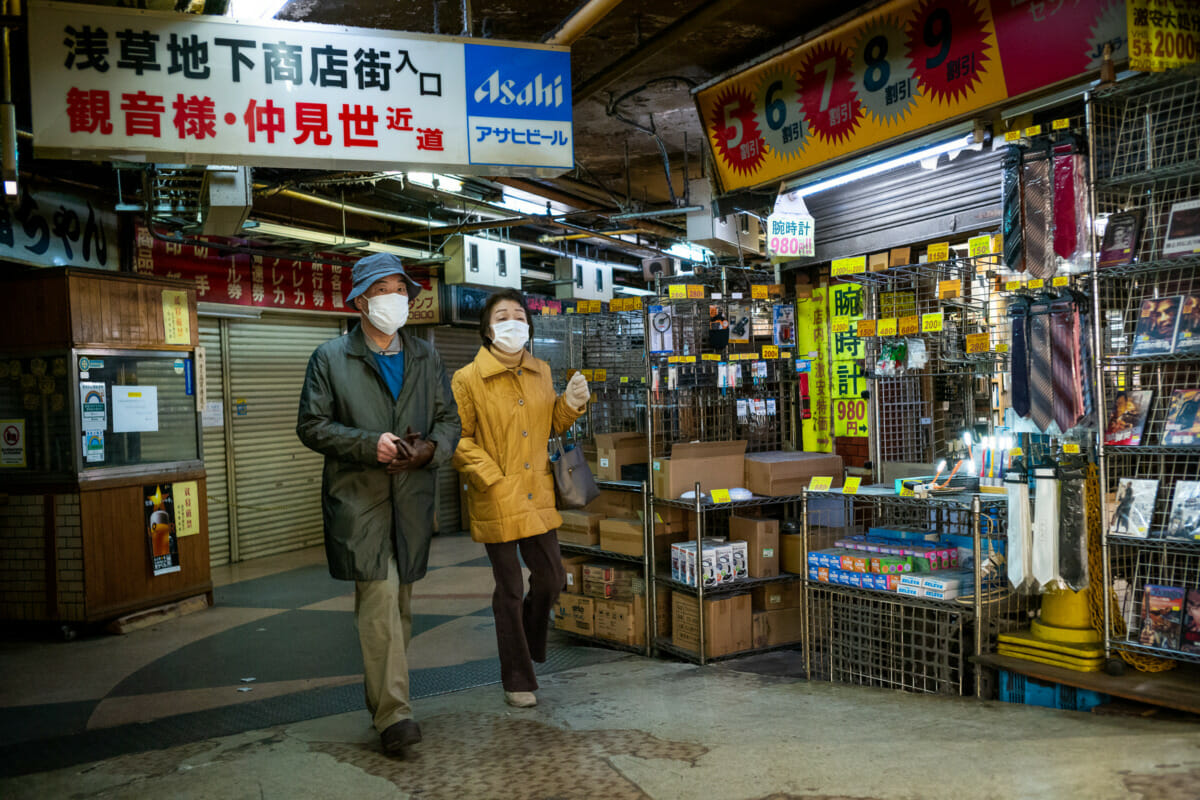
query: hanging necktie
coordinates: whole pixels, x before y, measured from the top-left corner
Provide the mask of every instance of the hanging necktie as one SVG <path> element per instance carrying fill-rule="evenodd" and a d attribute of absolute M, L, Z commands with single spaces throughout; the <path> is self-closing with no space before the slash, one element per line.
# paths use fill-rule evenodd
<path fill-rule="evenodd" d="M 1056 476 L 1058 471 L 1053 467 L 1037 467 L 1035 471 L 1035 488 L 1032 555 L 1031 566 L 1033 578 L 1041 591 L 1058 588 L 1060 583 L 1059 568 L 1059 546 L 1060 486 Z"/>
<path fill-rule="evenodd" d="M 1079 157 L 1075 155 L 1073 143 L 1054 146 L 1053 167 L 1054 182 L 1053 193 L 1054 216 L 1053 220 L 1054 252 L 1063 259 L 1072 259 L 1077 252 L 1078 234 L 1076 176 Z"/>
<path fill-rule="evenodd" d="M 1006 268 L 1012 271 L 1025 272 L 1024 250 L 1022 231 L 1021 149 L 1011 146 L 1005 149 L 1002 170 L 1002 200 L 1003 204 L 1002 219 L 1003 249 Z"/>
<path fill-rule="evenodd" d="M 1030 389 L 1030 417 L 1039 430 L 1046 433 L 1053 419 L 1053 389 L 1050 309 L 1048 304 L 1036 304 L 1031 307 L 1029 327 L 1030 331 L 1029 379 Z"/>
<path fill-rule="evenodd" d="M 1076 412 L 1076 396 L 1078 389 L 1076 381 L 1076 358 L 1074 352 L 1076 338 L 1073 327 L 1074 315 L 1073 304 L 1068 300 L 1060 300 L 1051 305 L 1051 367 L 1053 383 L 1053 415 L 1061 432 L 1065 433 L 1075 426 L 1078 416 Z"/>
<path fill-rule="evenodd" d="M 1092 363 L 1091 359 L 1090 316 L 1085 305 L 1076 307 L 1081 308 L 1080 319 L 1077 332 L 1081 365 L 1088 365 Z M 1092 374 L 1085 366 L 1081 371 L 1081 378 L 1083 409 L 1083 416 L 1090 418 L 1094 411 Z"/>
<path fill-rule="evenodd" d="M 1064 470 L 1061 475 L 1060 484 L 1059 551 L 1059 576 L 1068 588 L 1077 591 L 1087 586 L 1087 534 L 1084 498 L 1084 476 L 1081 470 Z"/>
<path fill-rule="evenodd" d="M 1081 338 L 1087 334 L 1082 327 L 1083 319 L 1077 303 L 1072 303 L 1072 327 L 1071 343 L 1073 366 L 1074 388 L 1073 392 L 1075 425 L 1079 425 L 1086 413 L 1086 407 L 1085 396 L 1088 390 L 1089 379 L 1082 360 L 1082 351 Z"/>
<path fill-rule="evenodd" d="M 1020 468 L 1009 470 L 1005 476 L 1008 533 L 1007 540 L 1007 564 L 1008 578 L 1017 591 L 1027 590 L 1033 582 L 1031 561 L 1033 536 L 1029 497 L 1029 491 L 1026 473 Z"/>
<path fill-rule="evenodd" d="M 1029 307 L 1023 300 L 1018 300 L 1009 306 L 1008 313 L 1011 319 L 1011 345 L 1010 349 L 1012 388 L 1011 406 L 1021 418 L 1027 418 L 1030 413 L 1030 401 L 1028 339 Z"/>
<path fill-rule="evenodd" d="M 1051 278 L 1055 270 L 1050 238 L 1050 226 L 1052 210 L 1051 201 L 1052 188 L 1049 173 L 1049 161 L 1043 157 L 1023 162 L 1022 173 L 1024 220 L 1023 234 L 1025 243 L 1025 261 L 1028 272 L 1036 278 L 1047 279 Z"/>

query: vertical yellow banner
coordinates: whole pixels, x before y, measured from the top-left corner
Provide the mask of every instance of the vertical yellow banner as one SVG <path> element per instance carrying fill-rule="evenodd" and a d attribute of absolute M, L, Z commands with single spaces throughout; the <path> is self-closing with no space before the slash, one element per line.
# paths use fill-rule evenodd
<path fill-rule="evenodd" d="M 200 533 L 200 501 L 197 481 L 174 482 L 174 504 L 176 531 L 176 537 L 180 538 Z"/>
<path fill-rule="evenodd" d="M 181 290 L 162 290 L 162 302 L 165 338 L 165 343 L 171 345 L 190 345 L 190 316 L 188 308 L 186 292 Z"/>

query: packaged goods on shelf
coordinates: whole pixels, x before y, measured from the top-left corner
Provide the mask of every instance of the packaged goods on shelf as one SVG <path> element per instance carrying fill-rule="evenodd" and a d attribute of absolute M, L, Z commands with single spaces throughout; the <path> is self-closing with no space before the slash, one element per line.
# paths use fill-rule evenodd
<path fill-rule="evenodd" d="M 806 568 L 802 534 L 780 534 L 780 549 L 782 558 L 781 566 L 784 571 L 796 574 L 803 574 Z"/>
<path fill-rule="evenodd" d="M 802 608 L 786 608 L 778 610 L 759 612 L 765 616 L 762 622 L 766 630 L 766 646 L 773 647 L 800 642 L 803 637 L 804 616 Z"/>
<path fill-rule="evenodd" d="M 834 487 L 842 486 L 843 462 L 840 456 L 822 453 L 773 451 L 746 455 L 744 463 L 745 481 L 743 485 L 755 494 L 763 496 L 798 496 L 809 484 L 813 477 L 832 477 Z"/>
<path fill-rule="evenodd" d="M 731 550 L 732 562 L 732 580 L 741 580 L 749 577 L 748 566 L 749 555 L 748 550 L 748 543 L 744 541 L 731 541 L 727 543 Z"/>
<path fill-rule="evenodd" d="M 734 515 L 729 519 L 730 540 L 744 542 L 747 549 L 747 574 L 751 577 L 758 578 L 779 576 L 780 570 L 779 520 L 743 517 Z"/>
<path fill-rule="evenodd" d="M 672 591 L 666 586 L 656 586 L 655 597 L 655 608 L 657 624 L 656 628 L 657 636 L 670 637 L 672 629 L 672 620 L 671 603 Z"/>
<path fill-rule="evenodd" d="M 596 479 L 616 481 L 623 480 L 622 467 L 648 463 L 648 446 L 645 434 L 626 432 L 624 433 L 595 434 L 597 468 Z"/>
<path fill-rule="evenodd" d="M 571 544 L 593 546 L 599 544 L 599 524 L 603 518 L 603 514 L 584 510 L 565 510 L 560 512 L 563 522 L 558 531 L 558 537 L 560 541 Z"/>
<path fill-rule="evenodd" d="M 675 500 L 687 492 L 693 491 L 698 481 L 705 492 L 744 486 L 744 464 L 746 440 L 725 442 L 704 442 L 678 443 L 672 446 L 671 458 L 655 458 L 652 465 L 653 490 L 656 497 Z"/>
<path fill-rule="evenodd" d="M 768 584 L 754 587 L 751 591 L 752 606 L 756 611 L 770 611 L 788 608 L 798 608 L 802 606 L 803 586 L 801 581 L 796 580 Z M 816 575 L 814 571 L 810 573 L 810 579 L 817 580 Z"/>
<path fill-rule="evenodd" d="M 599 496 L 585 507 L 585 511 L 599 514 L 603 518 L 615 517 L 620 518 L 629 518 L 640 517 L 643 511 L 643 501 L 640 493 L 616 490 L 602 489 Z"/>
<path fill-rule="evenodd" d="M 739 594 L 705 601 L 705 657 L 717 657 L 750 649 L 752 645 L 752 629 L 753 619 L 750 594 Z M 695 597 L 677 591 L 672 594 L 672 642 L 682 650 L 699 653 L 699 636 L 698 601 Z"/>
<path fill-rule="evenodd" d="M 645 593 L 645 582 L 640 568 L 616 565 L 593 561 L 583 565 L 583 593 L 588 596 L 601 599 L 628 600 Z"/>
<path fill-rule="evenodd" d="M 639 596 L 626 600 L 595 600 L 594 627 L 596 637 L 627 645 L 645 645 L 645 599 Z"/>
<path fill-rule="evenodd" d="M 600 547 L 604 550 L 634 556 L 642 556 L 644 549 L 644 534 L 643 523 L 640 519 L 624 518 L 608 518 L 600 522 Z M 671 525 L 657 524 L 654 527 L 654 546 L 656 559 L 664 560 L 669 557 L 671 545 L 686 538 L 685 532 Z"/>
<path fill-rule="evenodd" d="M 594 635 L 594 620 L 595 602 L 593 598 L 582 595 L 572 594 L 560 594 L 556 603 L 555 614 L 555 627 L 573 633 L 590 636 Z"/>
<path fill-rule="evenodd" d="M 939 540 L 940 536 L 936 531 L 914 528 L 892 527 L 888 528 L 880 527 L 870 527 L 866 538 L 875 540 L 884 539 L 889 540 L 920 541 L 935 542 Z"/>
<path fill-rule="evenodd" d="M 583 592 L 583 564 L 588 560 L 588 556 L 566 556 L 562 558 L 562 562 L 566 576 L 566 592 L 578 594 Z"/>

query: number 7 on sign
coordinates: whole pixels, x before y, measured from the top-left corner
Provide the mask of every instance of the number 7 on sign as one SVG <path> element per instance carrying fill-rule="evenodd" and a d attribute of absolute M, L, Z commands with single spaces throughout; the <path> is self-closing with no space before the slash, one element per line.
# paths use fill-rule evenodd
<path fill-rule="evenodd" d="M 813 68 L 814 72 L 825 72 L 825 79 L 819 111 L 824 112 L 828 110 L 833 86 L 839 60 L 835 57 L 815 64 Z"/>

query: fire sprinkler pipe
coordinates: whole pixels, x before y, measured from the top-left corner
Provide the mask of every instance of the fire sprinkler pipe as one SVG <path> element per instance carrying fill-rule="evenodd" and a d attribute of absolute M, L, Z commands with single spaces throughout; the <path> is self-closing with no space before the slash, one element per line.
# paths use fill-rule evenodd
<path fill-rule="evenodd" d="M 588 0 L 568 17 L 561 22 L 557 28 L 542 39 L 544 44 L 569 46 L 581 38 L 596 24 L 620 4 L 622 0 Z"/>

